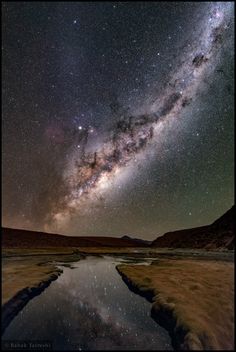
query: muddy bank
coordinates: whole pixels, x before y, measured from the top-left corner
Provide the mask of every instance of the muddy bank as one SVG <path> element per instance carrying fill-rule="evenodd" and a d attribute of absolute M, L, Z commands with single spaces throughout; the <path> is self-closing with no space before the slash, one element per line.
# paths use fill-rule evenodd
<path fill-rule="evenodd" d="M 151 317 L 161 326 L 167 330 L 171 338 L 172 347 L 176 350 L 203 350 L 203 347 L 199 341 L 196 343 L 189 338 L 188 332 L 185 328 L 180 326 L 176 330 L 177 319 L 170 305 L 167 305 L 164 301 L 162 305 L 160 302 L 155 302 L 155 294 L 154 290 L 150 289 L 145 289 L 144 287 L 140 287 L 121 271 L 123 270 L 117 266 L 117 270 L 121 276 L 123 280 L 127 285 L 131 291 L 144 297 L 150 302 L 153 303 L 151 310 Z"/>
<path fill-rule="evenodd" d="M 104 350 L 151 350 L 155 351 L 172 350 L 170 338 L 165 330 L 156 324 L 150 316 L 151 304 L 141 297 L 131 292 L 127 287 L 115 269 L 116 265 L 124 262 L 111 257 L 107 257 L 103 259 L 90 256 L 85 260 L 73 264 L 73 271 L 64 264 L 63 272 L 58 279 L 51 283 L 49 287 L 37 297 L 31 300 L 14 319 L 5 331 L 2 337 L 2 341 L 17 340 L 25 341 L 29 339 L 34 341 L 43 340 L 52 342 L 53 350 L 81 350 L 85 351 Z"/>
<path fill-rule="evenodd" d="M 152 303 L 151 315 L 154 320 L 168 331 L 171 338 L 172 345 L 175 350 L 215 350 L 219 349 L 232 350 L 234 347 L 234 339 L 233 274 L 233 264 L 214 262 L 204 262 L 185 260 L 163 260 L 157 264 L 148 266 L 124 265 L 118 265 L 116 268 L 125 283 L 126 283 L 130 290 L 144 297 Z"/>
<path fill-rule="evenodd" d="M 30 300 L 41 293 L 45 288 L 49 286 L 52 281 L 56 280 L 63 271 L 55 266 L 57 262 L 62 264 L 59 266 L 72 267 L 71 263 L 87 258 L 82 255 L 79 255 L 74 251 L 66 253 L 62 253 L 59 251 L 56 253 L 51 253 L 51 249 L 48 250 L 44 250 L 44 253 L 37 252 L 32 255 L 23 255 L 18 251 L 14 251 L 15 256 L 8 257 L 6 256 L 2 258 L 2 333 L 3 333 L 12 320 Z"/>
<path fill-rule="evenodd" d="M 23 308 L 29 301 L 30 300 L 41 293 L 45 288 L 49 286 L 51 282 L 57 279 L 58 277 L 62 272 L 62 270 L 58 269 L 54 269 L 56 270 L 52 273 L 48 274 L 48 278 L 31 287 L 27 287 L 23 289 L 20 291 L 4 304 L 3 303 L 2 310 L 2 322 L 1 333 L 3 334 L 5 330 L 12 320 Z"/>

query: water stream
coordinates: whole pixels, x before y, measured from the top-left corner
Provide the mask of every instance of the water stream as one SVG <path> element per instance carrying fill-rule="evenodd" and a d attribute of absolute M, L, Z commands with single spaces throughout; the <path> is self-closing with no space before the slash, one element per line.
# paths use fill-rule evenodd
<path fill-rule="evenodd" d="M 151 304 L 142 297 L 131 292 L 121 278 L 115 268 L 117 264 L 121 263 L 123 259 L 108 257 L 101 258 L 91 257 L 72 264 L 73 268 L 63 267 L 63 274 L 38 296 L 31 300 L 9 325 L 2 338 L 4 340 L 51 341 L 54 350 L 172 350 L 169 334 L 150 317 Z"/>

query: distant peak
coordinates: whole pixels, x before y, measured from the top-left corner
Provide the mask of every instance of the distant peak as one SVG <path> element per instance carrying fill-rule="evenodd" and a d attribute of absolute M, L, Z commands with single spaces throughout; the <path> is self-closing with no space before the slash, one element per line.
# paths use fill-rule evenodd
<path fill-rule="evenodd" d="M 131 239 L 133 238 L 128 235 L 125 235 L 120 238 L 125 239 Z"/>

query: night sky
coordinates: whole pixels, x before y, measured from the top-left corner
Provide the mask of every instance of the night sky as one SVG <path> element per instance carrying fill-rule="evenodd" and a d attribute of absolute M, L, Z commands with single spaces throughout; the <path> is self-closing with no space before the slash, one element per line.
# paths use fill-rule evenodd
<path fill-rule="evenodd" d="M 147 239 L 153 239 L 167 231 L 207 224 L 213 221 L 232 206 L 234 190 L 234 105 L 233 77 L 234 73 L 234 2 L 159 2 L 14 2 L 5 2 L 2 6 L 3 11 L 2 40 L 3 109 L 2 132 L 3 141 L 2 214 L 3 226 L 44 231 L 72 235 L 108 235 L 118 236 L 126 234 Z"/>

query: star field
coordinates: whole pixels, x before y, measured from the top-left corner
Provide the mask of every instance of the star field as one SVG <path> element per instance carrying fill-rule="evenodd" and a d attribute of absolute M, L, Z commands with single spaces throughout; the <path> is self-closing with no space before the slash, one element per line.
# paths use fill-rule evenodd
<path fill-rule="evenodd" d="M 233 83 L 234 63 L 233 45 L 234 39 L 234 2 L 173 2 L 169 3 L 141 2 L 56 2 L 52 3 L 38 2 L 5 3 L 3 5 L 3 38 L 2 42 L 3 64 L 3 173 L 2 185 L 3 193 L 3 226 L 14 227 L 77 235 L 123 235 L 128 233 L 148 240 L 168 231 L 210 223 L 233 205 L 234 134 Z"/>

